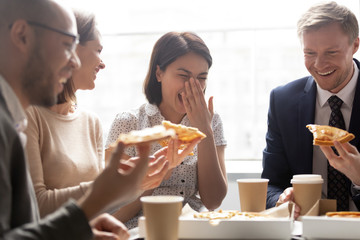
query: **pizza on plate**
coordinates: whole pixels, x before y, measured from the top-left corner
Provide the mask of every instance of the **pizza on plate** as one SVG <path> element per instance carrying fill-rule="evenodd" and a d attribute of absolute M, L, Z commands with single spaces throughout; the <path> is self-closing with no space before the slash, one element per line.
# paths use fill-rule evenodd
<path fill-rule="evenodd" d="M 145 128 L 141 130 L 135 130 L 131 131 L 128 133 L 124 133 L 120 134 L 116 142 L 121 141 L 128 145 L 132 145 L 149 142 L 156 141 L 165 140 L 171 138 L 175 138 L 176 134 L 174 130 L 172 129 L 167 129 L 162 125 L 158 125 L 150 128 Z"/>
<path fill-rule="evenodd" d="M 344 211 L 340 211 L 338 212 L 327 212 L 326 215 L 327 217 L 331 217 L 346 218 L 360 218 L 360 212 Z"/>
<path fill-rule="evenodd" d="M 306 126 L 310 131 L 313 135 L 313 144 L 316 145 L 321 145 L 334 146 L 333 142 L 336 141 L 343 143 L 348 142 L 355 138 L 353 134 L 346 131 L 338 128 L 325 125 L 322 125 L 310 124 Z"/>

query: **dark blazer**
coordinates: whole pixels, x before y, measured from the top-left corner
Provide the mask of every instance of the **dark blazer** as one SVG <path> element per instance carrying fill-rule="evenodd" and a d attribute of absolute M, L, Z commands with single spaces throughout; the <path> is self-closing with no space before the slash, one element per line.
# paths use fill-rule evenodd
<path fill-rule="evenodd" d="M 280 195 L 284 189 L 291 186 L 290 181 L 293 175 L 298 174 L 305 174 L 312 173 L 313 157 L 313 137 L 306 127 L 307 124 L 313 124 L 315 119 L 316 87 L 316 83 L 313 77 L 309 76 L 294 81 L 273 90 L 270 95 L 270 102 L 268 114 L 268 130 L 266 136 L 266 147 L 263 152 L 263 167 L 262 178 L 269 178 L 269 182 L 267 200 L 267 208 L 274 207 Z M 360 150 L 360 74 L 357 82 L 349 128 L 349 132 L 353 133 L 357 137 L 350 142 Z M 359 209 L 360 204 L 360 195 L 356 196 L 354 194 L 353 199 Z M 360 63 L 354 59 L 359 69 Z"/>
<path fill-rule="evenodd" d="M 84 214 L 74 201 L 70 201 L 58 211 L 49 215 L 44 219 L 39 222 L 36 198 L 34 193 L 26 164 L 26 157 L 18 134 L 14 128 L 13 120 L 7 108 L 3 97 L 0 90 L 0 239 L 77 239 L 92 239 L 92 231 Z"/>

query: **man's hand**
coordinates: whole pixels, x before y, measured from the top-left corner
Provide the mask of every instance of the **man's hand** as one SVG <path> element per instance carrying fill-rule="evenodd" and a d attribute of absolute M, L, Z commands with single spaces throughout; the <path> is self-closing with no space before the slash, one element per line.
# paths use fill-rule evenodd
<path fill-rule="evenodd" d="M 320 148 L 328 160 L 330 165 L 347 176 L 355 185 L 360 185 L 360 155 L 358 151 L 355 147 L 348 143 L 344 143 L 342 144 L 337 141 L 334 141 L 334 146 L 338 152 L 339 156 L 336 155 L 332 149 L 328 146 L 320 146 Z"/>
<path fill-rule="evenodd" d="M 300 210 L 300 208 L 294 201 L 293 188 L 294 187 L 288 187 L 290 188 L 286 188 L 282 194 L 279 197 L 278 203 L 284 203 L 290 201 L 294 202 L 294 206 L 295 207 L 294 214 L 294 218 L 297 219 L 300 215 L 301 208 Z"/>
<path fill-rule="evenodd" d="M 106 210 L 113 210 L 136 198 L 141 192 L 141 185 L 148 168 L 148 163 L 150 148 L 150 143 L 144 143 L 137 145 L 139 157 L 133 161 L 123 160 L 121 158 L 123 154 L 125 145 L 120 141 L 112 154 L 109 163 L 102 173 L 97 177 L 93 184 L 91 189 L 79 200 L 79 204 L 88 218 L 91 219 L 98 214 Z"/>
<path fill-rule="evenodd" d="M 95 240 L 125 240 L 129 239 L 130 235 L 125 225 L 119 221 L 114 217 L 106 213 L 97 217 L 90 222 L 90 225 L 92 228 Z"/>

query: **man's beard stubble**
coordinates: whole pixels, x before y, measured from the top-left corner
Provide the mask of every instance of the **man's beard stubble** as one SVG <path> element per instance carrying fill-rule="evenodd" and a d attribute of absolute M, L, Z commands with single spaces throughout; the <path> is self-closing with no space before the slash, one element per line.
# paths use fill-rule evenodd
<path fill-rule="evenodd" d="M 27 97 L 31 105 L 36 105 L 40 106 L 49 107 L 55 105 L 57 101 L 57 96 L 54 90 L 54 75 L 49 68 L 41 53 L 41 51 L 38 43 L 34 47 L 31 55 L 26 66 L 22 80 L 22 87 L 23 91 Z"/>

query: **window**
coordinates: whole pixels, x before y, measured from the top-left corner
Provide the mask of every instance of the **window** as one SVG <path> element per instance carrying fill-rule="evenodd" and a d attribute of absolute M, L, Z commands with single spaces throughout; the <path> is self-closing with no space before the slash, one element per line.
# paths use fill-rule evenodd
<path fill-rule="evenodd" d="M 103 40 L 104 48 L 101 56 L 107 67 L 98 74 L 94 91 L 83 91 L 78 93 L 79 106 L 98 113 L 102 121 L 105 137 L 116 114 L 139 106 L 146 101 L 142 91 L 142 83 L 146 74 L 152 48 L 159 37 L 169 31 L 194 31 L 206 42 L 212 54 L 214 65 L 210 68 L 206 96 L 214 96 L 215 110 L 220 114 L 224 123 L 226 137 L 228 144 L 226 151 L 226 159 L 262 159 L 262 151 L 265 146 L 265 135 L 267 128 L 267 113 L 270 90 L 276 87 L 309 74 L 303 65 L 303 55 L 296 31 L 297 19 L 313 4 L 321 1 L 309 0 L 299 0 L 295 1 L 281 0 L 268 1 L 264 0 L 245 1 L 233 0 L 212 1 L 200 0 L 186 0 L 179 2 L 163 0 L 122 1 L 110 0 L 98 1 L 88 0 L 76 1 L 66 0 L 72 7 L 88 10 L 96 14 Z M 336 1 L 349 7 L 359 17 L 359 1 L 343 1 Z"/>

